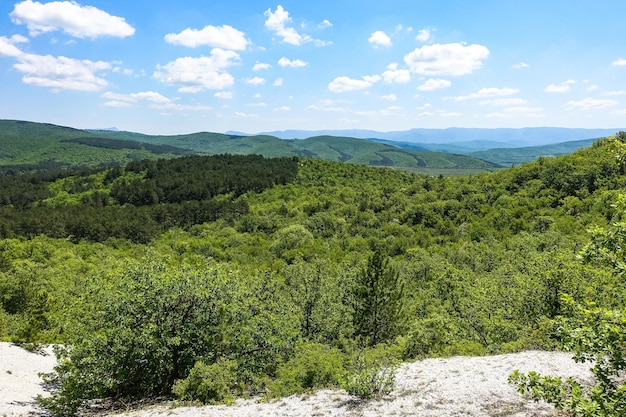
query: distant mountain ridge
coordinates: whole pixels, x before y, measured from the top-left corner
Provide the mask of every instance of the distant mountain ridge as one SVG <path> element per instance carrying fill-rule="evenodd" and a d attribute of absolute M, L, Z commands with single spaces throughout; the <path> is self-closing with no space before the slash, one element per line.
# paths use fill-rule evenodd
<path fill-rule="evenodd" d="M 178 135 L 148 135 L 132 132 L 105 130 L 83 130 L 41 123 L 11 120 L 0 120 L 0 166 L 13 166 L 24 165 L 35 168 L 40 166 L 54 164 L 64 167 L 84 167 L 123 164 L 138 159 L 172 158 L 190 154 L 223 154 L 244 155 L 255 154 L 272 157 L 296 156 L 407 170 L 433 175 L 462 175 L 500 169 L 501 165 L 469 156 L 448 153 L 412 150 L 373 141 L 348 137 L 322 136 L 312 137 L 302 140 L 285 140 L 269 135 L 246 136 L 207 132 Z"/>
<path fill-rule="evenodd" d="M 595 139 L 614 135 L 617 131 L 626 130 L 626 128 L 594 129 L 547 127 L 533 127 L 531 128 L 458 128 L 432 129 L 418 128 L 402 131 L 396 131 L 384 132 L 358 129 L 348 130 L 290 130 L 263 132 L 258 134 L 274 136 L 283 139 L 303 139 L 314 136 L 336 136 L 384 140 L 422 145 L 427 144 L 443 144 L 452 145 L 465 152 L 477 151 L 495 148 L 511 148 L 537 146 L 588 139 Z M 225 134 L 250 135 L 245 133 L 230 131 Z M 447 147 L 438 147 L 439 151 L 454 151 Z"/>

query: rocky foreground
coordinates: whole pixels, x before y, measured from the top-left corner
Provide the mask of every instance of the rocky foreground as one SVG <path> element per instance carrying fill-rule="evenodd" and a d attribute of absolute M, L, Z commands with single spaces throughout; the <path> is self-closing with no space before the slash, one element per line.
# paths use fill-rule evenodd
<path fill-rule="evenodd" d="M 569 354 L 551 352 L 528 351 L 520 353 L 483 357 L 456 357 L 441 359 L 428 359 L 404 364 L 398 371 L 395 391 L 381 401 L 361 402 L 339 390 L 322 390 L 312 394 L 295 396 L 262 403 L 258 399 L 240 400 L 229 406 L 175 407 L 170 404 L 163 404 L 139 410 L 126 411 L 114 415 L 129 417 L 240 417 L 267 416 L 278 417 L 343 416 L 348 417 L 373 416 L 405 416 L 442 417 L 446 416 L 533 417 L 557 415 L 554 408 L 544 403 L 535 403 L 519 396 L 513 387 L 507 384 L 508 375 L 515 369 L 525 372 L 532 370 L 548 375 L 561 376 L 571 376 L 581 379 L 590 379 L 589 365 L 574 363 Z M 8 417 L 41 415 L 43 411 L 36 406 L 35 396 L 46 393 L 38 373 L 51 371 L 56 361 L 49 348 L 40 353 L 33 353 L 7 343 L 0 343 L 0 417 Z"/>

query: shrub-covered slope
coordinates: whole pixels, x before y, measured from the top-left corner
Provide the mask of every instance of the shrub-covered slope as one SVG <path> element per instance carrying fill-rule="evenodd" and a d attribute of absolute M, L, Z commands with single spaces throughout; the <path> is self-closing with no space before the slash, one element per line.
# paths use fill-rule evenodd
<path fill-rule="evenodd" d="M 624 307 L 626 300 L 622 280 L 601 267 L 581 264 L 576 255 L 588 239 L 587 228 L 607 224 L 621 215 L 613 204 L 626 186 L 624 144 L 610 139 L 569 155 L 542 159 L 502 171 L 464 177 L 433 177 L 389 169 L 306 158 L 210 157 L 139 163 L 91 172 L 43 176 L 3 177 L 3 189 L 13 190 L 2 203 L 0 254 L 0 338 L 24 342 L 61 342 L 70 348 L 58 373 L 59 389 L 48 405 L 56 413 L 77 412 L 93 398 L 108 397 L 130 399 L 176 395 L 211 402 L 248 394 L 284 395 L 325 386 L 359 387 L 369 373 L 393 368 L 393 360 L 439 355 L 496 353 L 555 346 L 550 319 L 568 312 L 560 297 L 565 292 L 577 300 L 592 299 L 604 307 Z M 84 236 L 67 228 L 69 218 L 84 228 Z M 223 210 L 209 211 L 212 204 L 223 204 Z"/>

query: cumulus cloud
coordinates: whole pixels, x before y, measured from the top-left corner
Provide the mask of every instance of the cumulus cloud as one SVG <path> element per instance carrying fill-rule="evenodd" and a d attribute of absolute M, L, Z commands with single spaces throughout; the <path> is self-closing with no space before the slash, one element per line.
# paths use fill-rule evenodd
<path fill-rule="evenodd" d="M 609 96 L 613 96 L 626 95 L 626 90 L 615 90 L 613 91 L 609 91 L 605 93 L 604 94 L 604 95 Z"/>
<path fill-rule="evenodd" d="M 426 42 L 431 39 L 431 30 L 429 29 L 421 29 L 422 30 L 419 30 L 417 35 L 415 39 L 421 42 Z"/>
<path fill-rule="evenodd" d="M 603 109 L 617 105 L 619 102 L 615 100 L 610 99 L 606 99 L 584 98 L 586 99 L 575 101 L 570 101 L 565 104 L 566 109 L 570 110 L 574 109 L 585 110 L 592 110 Z"/>
<path fill-rule="evenodd" d="M 506 88 L 495 88 L 481 88 L 478 92 L 470 94 L 465 96 L 449 97 L 447 98 L 457 101 L 464 101 L 474 99 L 500 97 L 510 96 L 519 92 L 519 89 L 504 87 Z"/>
<path fill-rule="evenodd" d="M 520 63 L 515 64 L 514 63 L 513 68 L 518 69 L 526 68 L 530 67 L 530 65 L 524 62 L 520 62 Z"/>
<path fill-rule="evenodd" d="M 188 57 L 181 57 L 162 66 L 158 65 L 152 77 L 156 80 L 169 85 L 180 85 L 179 92 L 183 92 L 196 93 L 207 89 L 220 90 L 234 85 L 234 77 L 225 70 L 239 62 L 240 58 L 236 52 L 214 48 L 209 57 L 203 56 L 198 58 Z"/>
<path fill-rule="evenodd" d="M 368 38 L 368 42 L 374 46 L 375 48 L 382 47 L 390 47 L 392 46 L 392 42 L 390 38 L 385 32 L 381 31 L 376 31 Z"/>
<path fill-rule="evenodd" d="M 543 113 L 543 108 L 539 107 L 527 107 L 520 106 L 514 107 L 507 108 L 499 112 L 495 113 L 488 114 L 484 117 L 491 118 L 507 119 L 518 118 L 540 118 L 547 117 Z"/>
<path fill-rule="evenodd" d="M 171 44 L 185 46 L 194 48 L 200 46 L 207 46 L 233 50 L 245 50 L 249 42 L 246 38 L 244 33 L 228 25 L 216 26 L 209 25 L 200 30 L 188 28 L 179 33 L 170 33 L 164 36 L 165 41 Z"/>
<path fill-rule="evenodd" d="M 397 95 L 395 94 L 388 94 L 390 95 L 381 96 L 382 99 L 390 101 L 396 101 L 397 99 Z"/>
<path fill-rule="evenodd" d="M 525 100 L 521 98 L 502 98 L 500 99 L 489 99 L 481 101 L 477 104 L 482 105 L 507 106 L 521 105 L 522 104 L 526 103 L 526 100 Z"/>
<path fill-rule="evenodd" d="M 26 53 L 19 49 L 15 44 L 27 42 L 26 38 L 18 35 L 10 38 L 0 36 L 0 56 L 8 56 L 16 59 L 17 63 L 12 66 L 23 75 L 22 80 L 26 84 L 60 90 L 98 91 L 103 89 L 109 84 L 106 80 L 97 74 L 101 72 L 114 69 L 110 62 L 100 61 L 82 60 L 61 56 L 41 55 Z"/>
<path fill-rule="evenodd" d="M 233 94 L 234 93 L 230 92 L 221 91 L 216 93 L 213 95 L 217 98 L 224 99 L 231 99 L 233 98 Z"/>
<path fill-rule="evenodd" d="M 151 91 L 144 92 L 140 92 L 128 94 L 124 94 L 109 92 L 105 92 L 100 96 L 110 101 L 104 103 L 105 106 L 112 107 L 130 107 L 141 101 L 146 101 L 159 104 L 170 103 L 172 100 L 164 96 L 157 92 Z"/>
<path fill-rule="evenodd" d="M 332 27 L 333 25 L 328 19 L 324 19 L 322 23 L 319 26 L 323 28 Z"/>
<path fill-rule="evenodd" d="M 555 84 L 549 84 L 544 90 L 544 91 L 552 93 L 563 93 L 571 91 L 571 85 L 576 83 L 576 81 L 571 79 L 567 80 L 562 83 L 557 85 Z"/>
<path fill-rule="evenodd" d="M 100 36 L 110 36 L 123 38 L 134 35 L 135 29 L 127 23 L 124 18 L 111 15 L 104 11 L 92 6 L 83 6 L 73 1 L 55 1 L 44 4 L 30 0 L 25 0 L 15 5 L 13 10 L 10 14 L 11 20 L 16 24 L 24 24 L 29 28 L 29 33 L 33 36 L 43 33 L 60 30 L 72 36 L 80 38 L 89 38 L 93 39 Z"/>
<path fill-rule="evenodd" d="M 276 87 L 282 86 L 283 84 L 283 79 L 281 78 L 277 78 L 273 83 L 272 85 Z"/>
<path fill-rule="evenodd" d="M 28 40 L 18 35 L 14 35 L 13 37 L 9 38 L 0 36 L 0 56 L 17 57 L 24 55 L 24 54 L 19 48 L 15 46 L 16 43 L 20 43 L 27 42 Z"/>
<path fill-rule="evenodd" d="M 615 66 L 626 66 L 626 59 L 621 58 L 612 62 L 612 65 Z"/>
<path fill-rule="evenodd" d="M 487 47 L 475 44 L 469 45 L 461 43 L 451 43 L 449 44 L 439 44 L 427 45 L 416 49 L 404 57 L 404 61 L 412 72 L 424 75 L 447 75 L 458 76 L 468 74 L 481 67 L 483 62 L 489 55 L 489 51 Z"/>
<path fill-rule="evenodd" d="M 398 69 L 398 63 L 392 63 L 387 66 L 387 70 L 382 73 L 382 77 L 385 83 L 406 83 L 410 81 L 411 75 L 409 71 L 405 69 Z"/>
<path fill-rule="evenodd" d="M 303 61 L 299 59 L 291 60 L 285 57 L 283 57 L 278 60 L 278 65 L 282 67 L 287 67 L 296 68 L 303 67 L 307 65 L 307 62 Z"/>
<path fill-rule="evenodd" d="M 280 111 L 288 112 L 291 111 L 291 108 L 287 106 L 283 106 L 275 108 L 275 110 Z"/>
<path fill-rule="evenodd" d="M 248 84 L 255 85 L 261 85 L 265 83 L 267 81 L 263 78 L 259 77 L 254 77 L 246 80 L 247 85 Z"/>
<path fill-rule="evenodd" d="M 328 87 L 329 91 L 337 93 L 347 92 L 366 89 L 370 87 L 375 83 L 380 80 L 380 76 L 375 75 L 373 76 L 365 76 L 360 80 L 356 79 L 352 79 L 346 76 L 337 77 L 329 83 Z"/>
<path fill-rule="evenodd" d="M 253 66 L 252 70 L 255 71 L 265 70 L 270 68 L 271 67 L 270 64 L 264 63 L 257 63 Z"/>
<path fill-rule="evenodd" d="M 423 85 L 418 86 L 418 90 L 423 91 L 433 91 L 438 89 L 450 87 L 452 84 L 449 80 L 443 79 L 437 79 L 431 78 L 422 84 Z"/>
<path fill-rule="evenodd" d="M 294 27 L 290 26 L 292 20 L 288 12 L 279 4 L 274 12 L 270 9 L 267 9 L 264 14 L 267 18 L 264 26 L 273 32 L 282 39 L 283 42 L 298 46 L 310 42 L 314 42 L 316 46 L 325 46 L 331 44 L 331 42 L 315 39 L 305 34 L 300 34 Z M 329 23 L 325 26 L 333 25 L 326 19 L 323 24 Z"/>

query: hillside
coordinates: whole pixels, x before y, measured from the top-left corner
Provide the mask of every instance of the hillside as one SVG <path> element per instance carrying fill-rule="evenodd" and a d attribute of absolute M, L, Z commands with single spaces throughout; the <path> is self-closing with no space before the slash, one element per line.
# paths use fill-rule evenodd
<path fill-rule="evenodd" d="M 526 162 L 532 161 L 541 156 L 557 156 L 571 153 L 579 149 L 590 146 L 596 139 L 585 139 L 587 140 L 571 141 L 548 145 L 517 148 L 495 148 L 483 151 L 469 152 L 468 155 L 490 161 L 505 166 L 517 165 Z"/>
<path fill-rule="evenodd" d="M 462 155 L 439 152 L 406 150 L 387 144 L 383 144 L 363 139 L 333 136 L 317 136 L 299 140 L 285 140 L 266 135 L 252 136 L 229 135 L 204 132 L 185 135 L 163 136 L 138 135 L 130 132 L 119 132 L 99 131 L 98 133 L 108 137 L 129 140 L 138 140 L 149 143 L 174 146 L 206 154 L 259 154 L 267 157 L 298 156 L 375 166 L 385 166 L 434 175 L 462 175 L 499 169 L 500 165 L 475 158 Z"/>
<path fill-rule="evenodd" d="M 601 262 L 593 262 L 593 254 L 609 255 L 600 249 L 603 230 L 611 230 L 622 214 L 626 147 L 620 140 L 602 139 L 569 155 L 540 159 L 507 169 L 462 177 L 429 176 L 385 168 L 298 157 L 268 158 L 257 155 L 217 155 L 138 161 L 119 166 L 78 171 L 48 172 L 0 176 L 0 340 L 30 344 L 61 343 L 62 366 L 57 369 L 58 384 L 47 406 L 57 414 L 82 414 L 106 397 L 105 404 L 163 398 L 219 404 L 257 395 L 270 399 L 332 387 L 363 397 L 382 390 L 367 382 L 370 374 L 391 375 L 397 363 L 431 357 L 490 355 L 559 347 L 561 341 L 552 321 L 572 311 L 571 301 L 593 300 L 601 308 L 622 309 L 626 304 L 623 277 Z M 331 137 L 310 143 L 334 143 Z M 218 388 L 205 391 L 205 383 Z"/>
<path fill-rule="evenodd" d="M 135 141 L 127 141 L 113 140 L 100 135 L 76 129 L 48 124 L 8 120 L 0 120 L 0 165 L 17 167 L 21 165 L 25 168 L 44 167 L 88 167 L 118 165 L 135 160 L 163 158 L 170 158 L 190 153 L 189 151 L 171 146 L 156 146 Z"/>

